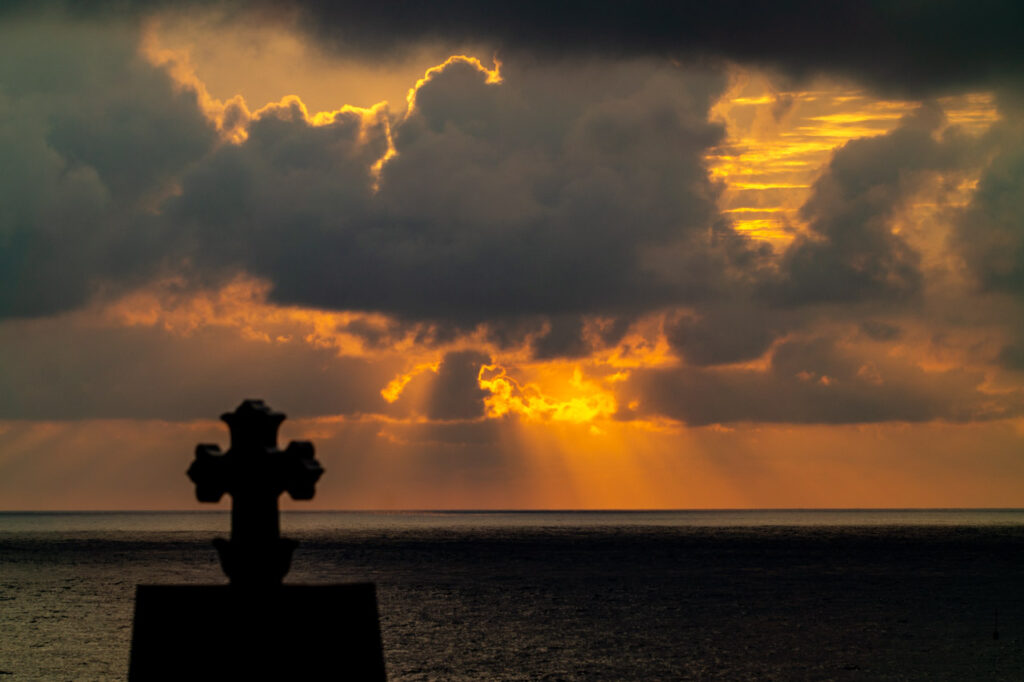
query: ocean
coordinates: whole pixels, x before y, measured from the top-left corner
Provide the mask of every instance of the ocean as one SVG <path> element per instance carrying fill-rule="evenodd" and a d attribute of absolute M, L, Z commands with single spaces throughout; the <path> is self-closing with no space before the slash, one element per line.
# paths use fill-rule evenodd
<path fill-rule="evenodd" d="M 1024 671 L 1024 510 L 930 510 L 830 511 L 754 511 L 584 512 L 285 512 L 282 518 L 283 535 L 300 540 L 287 583 L 373 582 L 377 585 L 386 667 L 391 680 L 1022 680 Z M 136 584 L 224 584 L 210 539 L 228 534 L 228 512 L 20 513 L 0 513 L 0 680 L 115 680 L 126 678 Z"/>

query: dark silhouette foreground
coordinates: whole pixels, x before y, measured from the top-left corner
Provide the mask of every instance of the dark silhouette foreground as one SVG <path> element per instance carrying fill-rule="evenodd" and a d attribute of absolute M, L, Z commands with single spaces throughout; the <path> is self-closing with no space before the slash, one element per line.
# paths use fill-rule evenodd
<path fill-rule="evenodd" d="M 138 585 L 129 674 L 129 680 L 227 679 L 386 680 L 374 584 L 281 585 L 297 542 L 280 537 L 278 498 L 285 490 L 295 499 L 311 499 L 323 470 L 315 458 L 312 443 L 292 441 L 284 451 L 277 449 L 277 432 L 286 415 L 272 411 L 260 400 L 246 400 L 232 413 L 221 415 L 231 431 L 231 447 L 223 455 L 217 445 L 199 444 L 189 473 L 200 501 L 217 502 L 227 492 L 233 499 L 231 538 L 213 541 L 231 585 Z"/>
<path fill-rule="evenodd" d="M 277 448 L 277 432 L 286 415 L 270 410 L 262 401 L 246 400 L 232 413 L 225 413 L 220 418 L 228 424 L 231 435 L 231 448 L 222 455 L 219 446 L 212 444 L 197 444 L 195 459 L 187 473 L 195 484 L 197 498 L 202 502 L 218 502 L 225 493 L 232 496 L 231 540 L 215 539 L 223 570 L 234 585 L 267 586 L 280 583 L 290 566 L 291 556 L 297 542 L 280 538 L 278 498 L 285 490 L 296 500 L 311 500 L 315 493 L 315 484 L 324 471 L 315 457 L 313 444 L 307 441 L 291 441 L 284 452 Z"/>

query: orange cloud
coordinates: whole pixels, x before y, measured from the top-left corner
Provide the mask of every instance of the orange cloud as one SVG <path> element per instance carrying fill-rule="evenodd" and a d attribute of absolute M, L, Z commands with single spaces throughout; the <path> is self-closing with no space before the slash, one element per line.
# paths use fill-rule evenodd
<path fill-rule="evenodd" d="M 363 335 L 347 330 L 357 325 L 361 330 L 376 330 L 378 334 L 387 335 L 393 323 L 385 315 L 343 311 L 328 311 L 292 306 L 276 306 L 267 301 L 271 285 L 265 281 L 249 277 L 239 277 L 214 290 L 190 290 L 178 279 L 165 280 L 145 289 L 135 291 L 106 305 L 99 313 L 102 318 L 113 324 L 125 326 L 158 326 L 173 334 L 188 335 L 205 326 L 236 328 L 243 338 L 274 343 L 304 342 L 317 347 L 335 348 L 339 355 L 358 357 L 376 354 L 377 350 L 368 346 Z M 391 340 L 388 350 L 401 353 L 414 343 L 409 332 Z"/>
<path fill-rule="evenodd" d="M 381 392 L 382 397 L 389 403 L 393 403 L 399 399 L 404 389 L 412 379 L 423 372 L 430 371 L 437 373 L 440 366 L 440 360 L 435 362 L 421 363 L 414 366 L 410 371 L 397 375 Z"/>
<path fill-rule="evenodd" d="M 506 369 L 497 365 L 484 365 L 480 370 L 478 380 L 480 387 L 492 393 L 484 401 L 488 417 L 496 418 L 511 414 L 520 415 L 529 420 L 544 420 L 586 423 L 609 417 L 615 413 L 617 407 L 615 397 L 611 390 L 596 381 L 585 379 L 579 366 L 573 366 L 569 377 L 564 376 L 565 367 L 550 362 L 541 372 L 546 380 L 543 385 L 534 381 L 521 383 L 509 375 Z M 618 374 L 609 379 L 605 379 L 605 383 L 617 380 Z M 554 395 L 548 392 L 553 388 L 562 395 Z M 560 375 L 561 381 L 556 381 L 552 375 Z"/>

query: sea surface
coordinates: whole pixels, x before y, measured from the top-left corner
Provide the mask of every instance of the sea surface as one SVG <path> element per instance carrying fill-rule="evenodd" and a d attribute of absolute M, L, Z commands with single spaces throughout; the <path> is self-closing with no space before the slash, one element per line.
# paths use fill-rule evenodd
<path fill-rule="evenodd" d="M 285 512 L 282 518 L 283 535 L 300 540 L 287 582 L 306 584 L 373 581 L 377 588 L 388 679 L 394 680 L 1024 680 L 1024 510 L 760 511 L 572 512 Z M 229 534 L 227 512 L 5 513 L 0 513 L 0 680 L 113 680 L 126 678 L 136 584 L 224 584 L 210 539 Z"/>

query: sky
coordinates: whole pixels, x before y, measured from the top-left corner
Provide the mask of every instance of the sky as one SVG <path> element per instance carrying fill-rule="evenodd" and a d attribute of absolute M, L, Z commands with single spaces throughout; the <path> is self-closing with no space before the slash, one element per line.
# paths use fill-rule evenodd
<path fill-rule="evenodd" d="M 229 443 L 219 415 L 254 397 L 287 414 L 280 440 L 312 440 L 325 471 L 314 501 L 282 504 L 299 509 L 547 509 L 947 507 L 1023 507 L 1024 488 L 1024 6 L 1008 2 L 538 2 L 395 4 L 317 2 L 24 2 L 0 7 L 0 509 L 199 509 L 186 471 L 197 443 Z"/>

